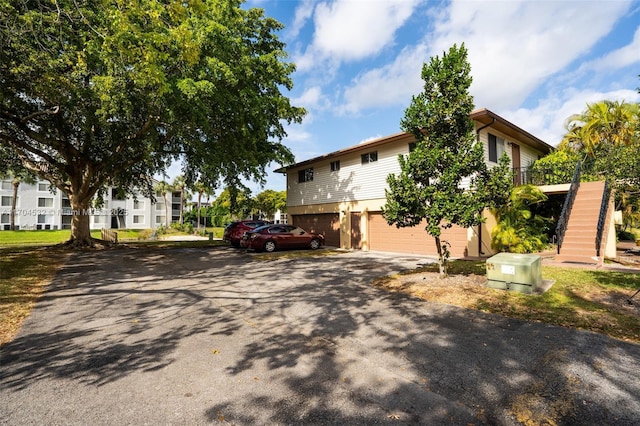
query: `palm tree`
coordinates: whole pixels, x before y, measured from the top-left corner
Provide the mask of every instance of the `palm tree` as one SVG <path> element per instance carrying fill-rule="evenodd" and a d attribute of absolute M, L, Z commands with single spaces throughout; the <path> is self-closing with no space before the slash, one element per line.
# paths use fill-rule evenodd
<path fill-rule="evenodd" d="M 160 193 L 163 198 L 165 206 L 165 224 L 168 228 L 170 223 L 169 220 L 169 216 L 168 205 L 166 197 L 166 193 L 172 193 L 173 189 L 172 185 L 167 182 L 163 180 L 156 184 L 154 190 Z"/>
<path fill-rule="evenodd" d="M 10 214 L 10 230 L 15 230 L 15 214 L 17 206 L 18 190 L 21 183 L 34 184 L 36 181 L 35 177 L 26 169 L 21 167 L 11 168 L 4 173 L 0 173 L 0 177 L 12 177 L 12 200 Z"/>
<path fill-rule="evenodd" d="M 183 225 L 183 208 L 187 197 L 186 188 L 186 182 L 184 176 L 179 175 L 174 178 L 172 185 L 173 191 L 180 191 L 179 221 L 180 225 Z"/>
<path fill-rule="evenodd" d="M 587 156 L 594 157 L 598 148 L 608 144 L 628 146 L 637 141 L 639 120 L 639 104 L 630 104 L 623 101 L 613 101 L 605 100 L 600 102 L 587 105 L 587 109 L 581 113 L 572 115 L 566 122 L 567 133 L 560 144 L 559 148 L 568 148 L 575 152 L 584 151 Z"/>
<path fill-rule="evenodd" d="M 201 181 L 197 181 L 192 185 L 192 189 L 198 194 L 197 209 L 197 230 L 200 231 L 201 219 L 201 200 L 203 195 L 207 195 L 207 200 L 209 196 L 212 195 L 212 189 Z"/>

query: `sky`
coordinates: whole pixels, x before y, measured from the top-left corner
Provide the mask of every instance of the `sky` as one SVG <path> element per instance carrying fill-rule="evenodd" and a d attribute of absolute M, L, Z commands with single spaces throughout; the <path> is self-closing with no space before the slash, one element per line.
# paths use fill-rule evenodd
<path fill-rule="evenodd" d="M 591 1 L 577 0 L 448 0 L 248 0 L 243 7 L 263 8 L 267 16 L 275 18 L 286 26 L 278 35 L 287 45 L 288 61 L 295 63 L 298 68 L 292 76 L 294 88 L 284 92 L 295 106 L 304 107 L 308 112 L 302 124 L 289 126 L 283 143 L 290 148 L 298 162 L 400 131 L 400 121 L 413 96 L 422 91 L 421 68 L 434 56 L 440 56 L 454 44 L 465 43 L 473 81 L 470 91 L 477 108 L 487 108 L 555 147 L 562 140 L 566 118 L 585 110 L 587 104 L 607 99 L 640 102 L 640 1 L 604 0 Z M 255 195 L 263 189 L 286 190 L 286 177 L 272 172 L 280 165 L 271 164 L 265 188 L 248 182 Z"/>

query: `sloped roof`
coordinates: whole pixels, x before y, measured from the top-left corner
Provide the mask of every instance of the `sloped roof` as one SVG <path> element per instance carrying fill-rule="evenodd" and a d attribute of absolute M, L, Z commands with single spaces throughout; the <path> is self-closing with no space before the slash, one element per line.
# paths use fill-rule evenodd
<path fill-rule="evenodd" d="M 547 153 L 552 151 L 554 147 L 545 142 L 491 111 L 485 108 L 471 112 L 470 118 L 483 126 L 494 128 L 504 134 L 513 137 L 542 152 Z M 405 139 L 409 142 L 415 138 L 411 133 L 403 132 L 394 134 L 362 143 L 296 163 L 288 166 L 284 166 L 274 171 L 278 173 L 286 173 L 287 169 L 291 169 L 298 168 L 353 152 L 364 151 L 389 143 L 400 141 Z"/>

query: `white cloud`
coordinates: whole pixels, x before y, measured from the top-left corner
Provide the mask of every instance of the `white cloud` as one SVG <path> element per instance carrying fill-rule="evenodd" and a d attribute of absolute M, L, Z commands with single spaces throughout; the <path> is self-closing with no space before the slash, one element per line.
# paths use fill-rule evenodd
<path fill-rule="evenodd" d="M 305 0 L 300 2 L 295 11 L 294 20 L 292 24 L 289 28 L 289 32 L 287 36 L 292 39 L 296 38 L 300 31 L 305 25 L 311 16 L 312 16 L 315 5 L 315 0 Z"/>
<path fill-rule="evenodd" d="M 382 135 L 376 135 L 364 139 L 359 142 L 358 141 L 358 145 L 364 144 L 371 141 L 379 139 L 383 137 Z"/>
<path fill-rule="evenodd" d="M 478 107 L 487 107 L 496 111 L 518 107 L 546 79 L 564 69 L 591 49 L 595 43 L 610 32 L 616 22 L 629 8 L 629 2 L 585 2 L 553 1 L 535 2 L 526 0 L 503 2 L 453 0 L 447 10 L 431 9 L 435 32 L 427 34 L 412 47 L 405 47 L 392 63 L 368 71 L 358 76 L 344 92 L 344 104 L 339 111 L 356 113 L 363 109 L 394 104 L 408 104 L 412 95 L 421 91 L 420 71 L 422 64 L 435 55 L 440 56 L 454 44 L 464 42 L 467 47 L 473 80 L 471 91 Z M 627 58 L 636 45 L 632 44 L 618 55 Z"/>
<path fill-rule="evenodd" d="M 368 71 L 355 78 L 352 86 L 347 88 L 344 93 L 344 104 L 340 107 L 339 112 L 344 113 L 356 113 L 366 108 L 381 107 L 392 105 L 404 104 L 408 106 L 412 96 L 420 92 L 422 87 L 421 70 L 426 56 L 424 44 L 412 48 L 403 49 L 393 62 L 385 66 Z"/>
<path fill-rule="evenodd" d="M 284 141 L 285 144 L 291 142 L 295 143 L 304 142 L 311 140 L 312 136 L 309 132 L 304 129 L 304 125 L 292 124 L 285 128 L 287 135 Z"/>
<path fill-rule="evenodd" d="M 565 122 L 571 115 L 583 112 L 588 104 L 604 100 L 623 101 L 630 103 L 640 103 L 640 93 L 633 90 L 619 90 L 606 92 L 588 89 L 584 90 L 578 90 L 571 88 L 557 96 L 541 100 L 537 106 L 531 109 L 521 108 L 510 111 L 503 111 L 498 113 L 522 128 L 553 146 L 557 146 L 565 133 Z"/>
<path fill-rule="evenodd" d="M 468 50 L 474 81 L 471 91 L 478 105 L 497 109 L 512 108 L 518 105 L 548 77 L 564 69 L 591 49 L 595 43 L 610 32 L 616 22 L 629 8 L 629 2 L 587 2 L 553 1 L 535 2 L 526 0 L 505 2 L 472 2 L 454 0 L 451 5 L 448 19 L 437 25 L 433 46 L 444 50 L 455 42 L 464 42 Z"/>
<path fill-rule="evenodd" d="M 585 65 L 584 69 L 592 69 L 596 71 L 615 69 L 619 69 L 640 62 L 640 25 L 636 30 L 632 42 L 628 45 L 613 51 L 603 57 Z"/>
<path fill-rule="evenodd" d="M 323 98 L 322 89 L 318 86 L 313 86 L 306 89 L 303 94 L 296 98 L 292 99 L 292 104 L 306 108 L 306 109 L 319 107 Z"/>
<path fill-rule="evenodd" d="M 320 61 L 327 60 L 339 63 L 345 61 L 358 60 L 375 55 L 393 42 L 396 30 L 401 27 L 411 15 L 420 0 L 387 0 L 371 2 L 366 2 L 350 0 L 337 0 L 333 2 L 324 2 L 316 4 L 314 16 L 315 31 L 313 41 L 302 56 L 294 58 L 299 70 L 304 71 L 318 65 Z"/>

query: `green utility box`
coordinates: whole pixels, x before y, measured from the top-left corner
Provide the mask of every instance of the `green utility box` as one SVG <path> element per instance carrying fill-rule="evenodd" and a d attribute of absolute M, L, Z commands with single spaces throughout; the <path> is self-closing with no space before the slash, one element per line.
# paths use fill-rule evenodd
<path fill-rule="evenodd" d="M 523 293 L 530 294 L 542 286 L 541 265 L 541 259 L 539 255 L 504 253 L 499 253 L 486 260 L 486 266 L 488 282 L 487 285 L 493 288 L 517 291 Z"/>

